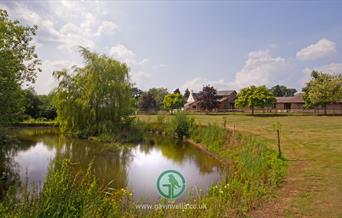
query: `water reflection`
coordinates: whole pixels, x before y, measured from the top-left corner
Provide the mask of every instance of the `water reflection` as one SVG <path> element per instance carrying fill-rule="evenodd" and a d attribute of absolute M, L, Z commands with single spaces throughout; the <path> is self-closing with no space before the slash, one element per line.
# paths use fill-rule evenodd
<path fill-rule="evenodd" d="M 50 162 L 54 160 L 68 158 L 79 167 L 86 170 L 90 162 L 93 161 L 94 173 L 96 177 L 101 184 L 110 184 L 114 188 L 126 188 L 133 192 L 134 198 L 136 200 L 142 199 L 150 201 L 154 201 L 160 198 L 156 188 L 156 182 L 158 177 L 163 171 L 171 169 L 179 171 L 185 177 L 186 183 L 186 187 L 188 192 L 194 187 L 205 190 L 213 183 L 219 181 L 219 176 L 220 166 L 218 161 L 212 158 L 205 153 L 185 143 L 176 143 L 174 140 L 160 137 L 146 137 L 145 142 L 134 146 L 127 146 L 114 150 L 108 150 L 104 144 L 87 140 L 83 140 L 64 137 L 59 134 L 57 129 L 38 128 L 34 129 L 27 129 L 13 130 L 20 141 L 20 146 L 16 147 L 15 151 L 6 155 L 18 165 L 17 169 L 19 177 L 22 182 L 26 179 L 26 171 L 30 183 L 42 183 L 47 173 Z M 16 169 L 11 165 L 10 169 Z M 189 196 L 185 194 L 183 198 Z"/>

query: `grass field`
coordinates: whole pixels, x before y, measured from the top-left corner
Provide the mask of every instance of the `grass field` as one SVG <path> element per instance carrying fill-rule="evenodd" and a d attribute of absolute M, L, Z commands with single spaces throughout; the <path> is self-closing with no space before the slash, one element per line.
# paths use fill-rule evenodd
<path fill-rule="evenodd" d="M 283 153 L 288 160 L 289 167 L 287 177 L 285 182 L 274 198 L 262 203 L 261 206 L 251 213 L 251 216 L 264 217 L 342 217 L 342 116 L 259 116 L 237 115 L 191 115 L 200 124 L 216 123 L 222 126 L 224 121 L 223 117 L 226 117 L 228 128 L 236 128 L 236 130 L 259 137 L 266 138 L 270 147 L 276 148 L 276 136 L 273 125 L 278 122 L 281 124 L 281 141 Z M 152 121 L 157 119 L 157 116 L 149 115 L 140 115 L 139 119 Z"/>

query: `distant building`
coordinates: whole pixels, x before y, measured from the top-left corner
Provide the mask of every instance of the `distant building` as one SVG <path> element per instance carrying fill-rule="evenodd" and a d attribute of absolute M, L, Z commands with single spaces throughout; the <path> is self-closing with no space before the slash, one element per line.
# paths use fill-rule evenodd
<path fill-rule="evenodd" d="M 304 105 L 305 103 L 301 93 L 288 97 L 276 97 L 276 102 L 274 108 L 274 109 L 279 110 L 284 110 L 284 112 L 285 112 L 293 110 L 302 110 L 304 109 Z"/>
<path fill-rule="evenodd" d="M 217 91 L 217 99 L 218 103 L 217 108 L 214 109 L 214 111 L 222 112 L 232 110 L 234 109 L 235 101 L 237 93 L 235 90 L 224 90 L 222 91 Z M 195 111 L 199 112 L 203 110 L 201 108 L 200 106 L 200 102 L 198 98 L 198 93 L 193 93 L 195 92 L 191 91 L 186 104 L 185 103 L 184 109 L 188 111 Z"/>
<path fill-rule="evenodd" d="M 273 108 L 273 111 L 275 108 L 276 112 L 289 112 L 308 113 L 320 113 L 318 114 L 324 113 L 324 108 L 321 106 L 316 106 L 310 109 L 308 109 L 304 108 L 304 104 L 305 104 L 302 93 L 299 93 L 294 96 L 290 97 L 278 97 L 276 98 L 276 102 Z M 328 114 L 342 114 L 342 101 L 332 104 L 328 104 L 326 109 Z"/>
<path fill-rule="evenodd" d="M 302 92 L 290 97 L 276 97 L 276 102 L 273 106 L 269 107 L 262 108 L 256 107 L 255 110 L 257 112 L 266 112 L 289 113 L 302 113 L 323 114 L 325 109 L 321 106 L 316 106 L 312 108 L 308 109 L 304 107 L 305 102 L 304 101 Z M 218 106 L 212 111 L 219 112 L 226 112 L 233 111 L 250 112 L 250 108 L 246 108 L 241 110 L 235 110 L 235 101 L 237 93 L 235 90 L 228 90 L 226 91 L 217 91 Z M 200 106 L 200 102 L 198 98 L 198 94 L 191 91 L 186 104 L 185 103 L 184 110 L 194 112 L 199 112 L 203 111 Z M 342 114 L 342 101 L 332 104 L 327 105 L 327 114 Z"/>

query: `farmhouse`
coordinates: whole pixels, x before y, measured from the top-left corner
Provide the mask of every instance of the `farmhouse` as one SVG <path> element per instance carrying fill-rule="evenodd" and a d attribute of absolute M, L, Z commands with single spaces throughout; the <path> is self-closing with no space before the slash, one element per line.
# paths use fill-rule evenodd
<path fill-rule="evenodd" d="M 289 113 L 303 113 L 324 114 L 324 107 L 320 106 L 316 106 L 312 108 L 308 109 L 304 107 L 304 101 L 302 92 L 290 97 L 276 97 L 276 102 L 272 107 L 260 108 L 256 107 L 255 111 L 262 112 L 266 112 Z M 221 112 L 236 111 L 235 106 L 235 101 L 237 93 L 235 90 L 226 90 L 224 91 L 217 91 L 217 97 L 218 103 L 217 108 L 214 109 L 215 112 Z M 198 94 L 191 91 L 187 102 L 184 107 L 185 111 L 197 112 L 201 112 L 200 102 L 198 98 Z M 327 105 L 327 114 L 342 114 L 342 101 L 332 104 Z M 244 109 L 239 111 L 250 112 L 248 107 Z"/>
<path fill-rule="evenodd" d="M 304 110 L 304 102 L 303 98 L 302 93 L 299 93 L 294 96 L 288 97 L 276 97 L 276 102 L 273 108 L 274 109 L 279 110 L 279 112 L 295 112 L 299 110 Z"/>
<path fill-rule="evenodd" d="M 278 112 L 285 112 L 314 113 L 324 113 L 324 107 L 320 106 L 316 106 L 310 109 L 306 109 L 304 106 L 304 102 L 303 95 L 302 93 L 299 93 L 294 96 L 290 97 L 277 97 L 276 99 L 276 103 L 273 108 L 274 109 Z M 327 105 L 326 108 L 328 114 L 342 114 L 342 101 L 336 103 Z"/>
<path fill-rule="evenodd" d="M 213 110 L 220 112 L 232 110 L 234 109 L 235 101 L 237 93 L 235 90 L 223 90 L 221 91 L 217 91 L 217 98 L 218 104 L 216 109 Z M 184 107 L 186 111 L 201 111 L 200 104 L 200 102 L 198 98 L 198 93 L 193 93 L 195 92 L 191 91 L 188 99 L 187 102 Z"/>

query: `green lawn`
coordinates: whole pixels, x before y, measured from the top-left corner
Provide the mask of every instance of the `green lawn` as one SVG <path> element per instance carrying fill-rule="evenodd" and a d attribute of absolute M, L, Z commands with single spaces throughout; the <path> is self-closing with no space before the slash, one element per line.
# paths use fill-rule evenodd
<path fill-rule="evenodd" d="M 196 121 L 202 124 L 212 123 L 223 124 L 223 116 L 227 117 L 227 124 L 229 128 L 233 128 L 234 124 L 236 129 L 246 133 L 251 134 L 268 139 L 269 146 L 275 148 L 276 139 L 273 124 L 279 122 L 282 127 L 281 138 L 284 155 L 288 159 L 289 167 L 288 175 L 284 184 L 278 191 L 277 196 L 264 203 L 261 207 L 252 213 L 252 216 L 267 216 L 274 217 L 278 216 L 299 217 L 342 217 L 342 116 L 262 116 L 234 115 L 190 115 L 196 118 Z M 154 121 L 157 116 L 140 115 L 138 119 Z"/>

